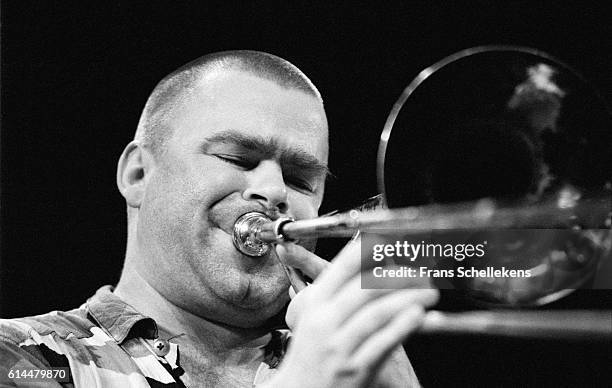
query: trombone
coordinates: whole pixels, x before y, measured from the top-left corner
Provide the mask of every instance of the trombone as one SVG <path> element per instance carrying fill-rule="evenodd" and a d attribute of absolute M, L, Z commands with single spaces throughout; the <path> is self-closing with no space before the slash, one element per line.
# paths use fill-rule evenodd
<path fill-rule="evenodd" d="M 545 53 L 530 48 L 507 46 L 483 46 L 464 50 L 447 57 L 424 70 L 409 84 L 393 107 L 381 135 L 378 153 L 377 169 L 380 203 L 372 209 L 358 209 L 308 220 L 272 219 L 257 211 L 244 214 L 235 221 L 233 238 L 235 247 L 246 256 L 256 257 L 267 255 L 271 244 L 326 237 L 352 237 L 357 233 L 391 237 L 399 235 L 411 237 L 460 231 L 468 234 L 483 233 L 499 243 L 488 265 L 523 265 L 538 275 L 516 282 L 495 278 L 482 282 L 470 281 L 454 282 L 453 286 L 476 303 L 496 309 L 453 313 L 438 311 L 429 311 L 420 332 L 424 334 L 465 334 L 496 335 L 525 338 L 557 338 L 589 340 L 612 339 L 612 310 L 541 310 L 533 309 L 561 298 L 579 288 L 588 287 L 612 252 L 612 114 L 595 89 L 575 70 Z M 294 288 L 299 291 L 306 284 L 295 269 L 283 265 Z M 513 241 L 503 241 L 509 231 Z"/>

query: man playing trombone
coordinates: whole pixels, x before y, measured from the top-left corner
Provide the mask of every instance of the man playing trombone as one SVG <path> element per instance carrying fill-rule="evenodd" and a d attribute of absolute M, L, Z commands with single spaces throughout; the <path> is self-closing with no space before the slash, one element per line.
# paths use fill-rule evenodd
<path fill-rule="evenodd" d="M 73 383 L 77 387 L 217 386 L 314 387 L 418 386 L 418 381 L 400 344 L 420 326 L 426 308 L 437 302 L 437 290 L 421 289 L 364 290 L 360 286 L 360 244 L 352 242 L 330 263 L 312 254 L 309 242 L 281 244 L 260 259 L 243 255 L 232 245 L 232 228 L 239 215 L 256 210 L 273 219 L 285 216 L 300 220 L 316 217 L 323 198 L 328 158 L 328 126 L 321 96 L 309 79 L 291 63 L 269 54 L 245 50 L 206 55 L 173 72 L 159 83 L 147 101 L 134 138 L 120 157 L 117 170 L 117 185 L 127 204 L 128 232 L 125 262 L 118 286 L 102 288 L 79 309 L 1 322 L 1 381 L 9 386 L 27 383 L 30 370 L 70 370 L 65 380 L 40 378 L 50 386 Z M 290 300 L 288 277 L 278 259 L 310 276 L 315 282 Z M 291 334 L 277 328 L 275 319 L 289 302 L 286 318 Z"/>

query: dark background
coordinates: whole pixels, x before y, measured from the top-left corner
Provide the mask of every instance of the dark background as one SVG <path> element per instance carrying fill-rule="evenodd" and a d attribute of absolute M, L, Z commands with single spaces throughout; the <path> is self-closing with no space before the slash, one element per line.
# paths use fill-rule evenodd
<path fill-rule="evenodd" d="M 101 285 L 116 283 L 121 268 L 126 238 L 125 205 L 115 186 L 115 164 L 124 146 L 131 140 L 146 98 L 157 82 L 175 68 L 207 52 L 232 49 L 252 49 L 270 52 L 293 62 L 311 78 L 324 96 L 330 127 L 331 154 L 330 165 L 337 178 L 330 182 L 322 211 L 351 207 L 376 193 L 375 160 L 378 138 L 393 103 L 419 71 L 447 55 L 468 47 L 485 44 L 515 44 L 538 48 L 569 63 L 596 84 L 608 102 L 612 99 L 611 14 L 603 4 L 584 2 L 424 2 L 336 3 L 247 1 L 241 2 L 97 2 L 3 1 L 2 6 L 2 37 L 1 230 L 0 313 L 3 318 L 29 315 L 77 307 Z M 609 381 L 610 350 L 599 344 L 513 341 L 464 337 L 460 338 L 419 338 L 407 343 L 417 372 L 425 386 L 466 385 L 607 385 Z M 321 241 L 318 253 L 332 257 L 340 242 Z M 604 295 L 588 295 L 595 305 Z"/>

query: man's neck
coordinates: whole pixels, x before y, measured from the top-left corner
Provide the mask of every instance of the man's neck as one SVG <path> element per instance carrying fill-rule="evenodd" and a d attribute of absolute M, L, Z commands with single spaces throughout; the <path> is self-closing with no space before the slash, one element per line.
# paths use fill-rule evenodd
<path fill-rule="evenodd" d="M 236 350 L 243 352 L 249 348 L 257 348 L 260 343 L 259 339 L 269 332 L 264 328 L 239 328 L 216 322 L 196 315 L 172 303 L 156 290 L 142 277 L 135 270 L 128 268 L 127 263 L 120 280 L 114 292 L 120 298 L 141 313 L 154 319 L 161 331 L 160 337 L 165 338 L 183 334 L 191 342 L 199 343 L 202 349 L 208 349 L 217 356 L 233 358 L 232 354 Z"/>

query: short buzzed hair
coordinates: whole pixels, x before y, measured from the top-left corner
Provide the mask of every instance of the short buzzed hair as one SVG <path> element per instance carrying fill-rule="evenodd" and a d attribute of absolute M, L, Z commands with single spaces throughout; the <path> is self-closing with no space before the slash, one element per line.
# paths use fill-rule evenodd
<path fill-rule="evenodd" d="M 195 88 L 199 80 L 211 71 L 220 70 L 240 70 L 277 83 L 281 87 L 300 90 L 322 101 L 320 93 L 311 81 L 295 66 L 289 62 L 274 55 L 262 52 L 246 50 L 228 51 L 209 54 L 190 62 L 171 73 L 158 83 L 149 97 L 140 118 L 135 138 L 143 146 L 151 149 L 155 155 L 163 151 L 166 142 L 172 135 L 172 130 L 166 123 L 172 112 Z"/>

